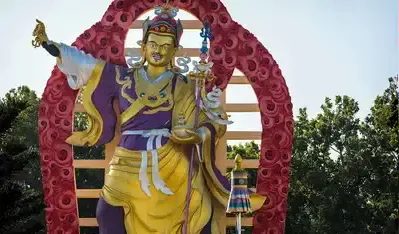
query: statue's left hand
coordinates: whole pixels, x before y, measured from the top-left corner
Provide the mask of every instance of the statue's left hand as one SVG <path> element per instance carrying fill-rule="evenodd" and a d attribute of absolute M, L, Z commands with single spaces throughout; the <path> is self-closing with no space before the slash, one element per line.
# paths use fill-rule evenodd
<path fill-rule="evenodd" d="M 198 144 L 202 142 L 202 138 L 199 132 L 193 129 L 185 128 L 178 128 L 176 129 L 172 129 L 171 132 L 171 137 L 170 137 L 173 142 L 179 144 Z"/>

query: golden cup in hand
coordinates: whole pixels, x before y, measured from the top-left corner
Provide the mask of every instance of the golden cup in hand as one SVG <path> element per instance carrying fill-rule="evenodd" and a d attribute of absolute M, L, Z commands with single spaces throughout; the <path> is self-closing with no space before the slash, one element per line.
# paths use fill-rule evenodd
<path fill-rule="evenodd" d="M 199 134 L 196 130 L 196 129 L 190 126 L 186 125 L 186 122 L 182 114 L 179 117 L 178 125 L 175 126 L 171 131 L 171 140 L 176 143 L 181 144 L 196 144 L 201 142 L 201 138 Z"/>

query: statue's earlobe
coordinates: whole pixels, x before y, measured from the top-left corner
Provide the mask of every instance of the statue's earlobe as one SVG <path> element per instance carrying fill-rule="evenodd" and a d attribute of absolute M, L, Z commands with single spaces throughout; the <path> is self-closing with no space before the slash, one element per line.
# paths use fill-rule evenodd
<path fill-rule="evenodd" d="M 145 44 L 142 44 L 141 47 L 141 55 L 143 59 L 143 62 L 145 60 L 145 56 L 146 52 Z"/>

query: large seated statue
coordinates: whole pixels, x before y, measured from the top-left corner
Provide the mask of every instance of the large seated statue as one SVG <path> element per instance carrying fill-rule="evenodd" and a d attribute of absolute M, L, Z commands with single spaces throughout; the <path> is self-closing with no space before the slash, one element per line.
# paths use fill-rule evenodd
<path fill-rule="evenodd" d="M 66 142 L 75 145 L 102 145 L 114 140 L 116 129 L 120 130 L 121 136 L 110 165 L 97 207 L 97 218 L 101 234 L 170 234 L 181 233 L 186 223 L 189 234 L 210 233 L 221 233 L 214 215 L 214 204 L 220 203 L 226 207 L 230 190 L 229 182 L 220 172 L 215 165 L 215 157 L 227 157 L 223 155 L 215 155 L 215 144 L 226 132 L 227 115 L 222 109 L 220 102 L 207 97 L 220 97 L 220 90 L 215 89 L 210 93 L 198 97 L 206 108 L 201 108 L 197 117 L 196 113 L 197 105 L 195 82 L 180 73 L 174 64 L 175 57 L 183 31 L 180 21 L 174 20 L 175 10 L 165 7 L 154 19 L 144 21 L 142 45 L 143 60 L 131 68 L 112 64 L 84 53 L 74 47 L 48 40 L 44 25 L 39 20 L 35 30 L 39 44 L 57 59 L 57 66 L 67 77 L 69 86 L 75 90 L 84 87 L 83 98 L 83 105 L 89 117 L 89 128 L 83 132 L 75 132 Z M 252 193 L 251 197 L 252 211 L 261 207 L 265 200 L 262 196 Z M 190 166 L 190 158 L 195 156 L 193 174 L 189 176 Z M 120 113 L 116 114 L 113 103 L 117 99 Z M 191 177 L 191 191 L 187 197 L 189 181 Z M 211 118 L 216 113 L 217 118 Z"/>

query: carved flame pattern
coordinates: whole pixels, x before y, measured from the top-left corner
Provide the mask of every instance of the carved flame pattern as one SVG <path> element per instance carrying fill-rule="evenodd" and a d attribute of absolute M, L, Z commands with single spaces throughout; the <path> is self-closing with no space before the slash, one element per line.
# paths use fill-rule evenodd
<path fill-rule="evenodd" d="M 214 37 L 211 43 L 210 55 L 214 63 L 213 70 L 217 78 L 213 82 L 223 90 L 227 85 L 235 67 L 241 70 L 249 80 L 257 96 L 261 112 L 261 118 L 263 129 L 262 137 L 260 166 L 258 172 L 257 191 L 261 194 L 266 195 L 269 199 L 254 217 L 254 233 L 283 234 L 285 223 L 287 198 L 293 137 L 293 122 L 292 105 L 287 86 L 278 65 L 264 46 L 247 30 L 233 20 L 222 3 L 218 0 L 171 0 L 171 5 L 190 12 L 200 20 L 210 22 Z M 73 110 L 77 92 L 69 89 L 64 75 L 55 67 L 45 89 L 41 102 L 39 114 L 39 126 L 41 162 L 46 207 L 46 218 L 48 234 L 59 234 L 63 233 L 78 234 L 79 229 L 75 188 L 72 147 L 63 141 L 71 135 Z M 73 45 L 85 52 L 116 64 L 126 65 L 124 55 L 124 43 L 130 25 L 142 14 L 155 6 L 164 3 L 159 0 L 114 0 L 101 20 L 79 36 Z"/>

